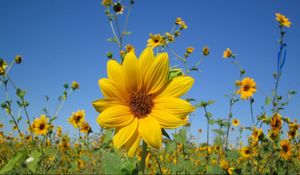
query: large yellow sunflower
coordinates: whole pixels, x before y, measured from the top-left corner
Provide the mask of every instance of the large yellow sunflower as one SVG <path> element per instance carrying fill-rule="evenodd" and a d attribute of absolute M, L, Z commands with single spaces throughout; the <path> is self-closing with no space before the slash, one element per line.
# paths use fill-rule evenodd
<path fill-rule="evenodd" d="M 48 118 L 47 119 L 46 115 L 41 115 L 40 118 L 36 118 L 33 122 L 31 128 L 32 128 L 34 133 L 38 135 L 46 135 L 48 132 L 49 127 Z"/>
<path fill-rule="evenodd" d="M 249 99 L 250 96 L 251 98 L 256 91 L 256 82 L 251 78 L 247 77 L 245 78 L 241 81 L 237 81 L 236 83 L 239 87 L 240 85 L 240 89 L 236 91 L 236 93 L 241 95 L 241 97 L 240 98 L 244 100 L 247 99 Z"/>
<path fill-rule="evenodd" d="M 138 60 L 134 52 L 129 52 L 125 57 L 122 66 L 116 60 L 109 60 L 107 66 L 108 78 L 100 78 L 99 85 L 105 98 L 94 101 L 93 105 L 100 114 L 97 119 L 98 124 L 104 128 L 116 128 L 115 134 L 113 138 L 113 143 L 116 148 L 125 147 L 128 151 L 128 155 L 132 156 L 138 147 L 142 138 L 148 145 L 157 148 L 161 147 L 162 141 L 162 128 L 175 128 L 185 124 L 187 115 L 193 111 L 194 107 L 186 101 L 179 98 L 191 88 L 194 81 L 190 76 L 183 76 L 177 77 L 172 80 L 168 80 L 169 68 L 168 53 L 161 53 L 155 56 L 151 47 L 147 47 L 142 53 Z"/>

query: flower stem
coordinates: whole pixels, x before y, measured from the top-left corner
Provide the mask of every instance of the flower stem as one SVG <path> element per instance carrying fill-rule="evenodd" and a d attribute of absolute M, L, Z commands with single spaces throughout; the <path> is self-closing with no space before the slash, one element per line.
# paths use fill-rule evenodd
<path fill-rule="evenodd" d="M 147 154 L 147 144 L 144 140 L 142 146 L 142 156 L 140 164 L 140 172 L 141 170 L 143 175 L 145 171 L 145 161 Z"/>

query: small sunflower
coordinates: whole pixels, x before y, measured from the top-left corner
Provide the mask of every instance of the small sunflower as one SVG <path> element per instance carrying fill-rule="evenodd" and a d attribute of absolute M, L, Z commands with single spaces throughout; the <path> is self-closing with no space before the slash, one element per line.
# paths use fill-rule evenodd
<path fill-rule="evenodd" d="M 87 124 L 89 123 L 85 121 L 83 122 L 82 122 L 79 124 L 80 132 L 88 134 L 92 132 L 92 130 L 89 124 Z"/>
<path fill-rule="evenodd" d="M 288 140 L 286 139 L 282 140 L 280 142 L 281 151 L 280 152 L 280 156 L 286 160 L 290 160 L 292 155 L 292 146 Z"/>
<path fill-rule="evenodd" d="M 227 48 L 223 53 L 223 58 L 229 58 L 233 56 L 232 52 L 230 48 Z"/>
<path fill-rule="evenodd" d="M 232 125 L 236 127 L 239 126 L 240 122 L 239 120 L 235 118 L 235 119 L 232 120 Z"/>
<path fill-rule="evenodd" d="M 252 146 L 256 146 L 257 145 L 259 140 L 263 137 L 263 132 L 261 128 L 259 129 L 255 127 L 254 127 L 252 131 L 252 135 L 250 136 L 251 144 Z"/>
<path fill-rule="evenodd" d="M 233 174 L 234 168 L 235 167 L 230 167 L 229 162 L 227 160 L 221 159 L 220 163 L 220 167 L 230 175 Z"/>
<path fill-rule="evenodd" d="M 279 13 L 274 14 L 276 15 L 276 18 L 275 18 L 279 23 L 280 26 L 290 27 L 291 26 L 291 22 L 289 20 L 289 18 L 288 18 L 283 15 Z"/>
<path fill-rule="evenodd" d="M 278 135 L 282 127 L 282 118 L 280 114 L 279 113 L 275 113 L 272 118 L 270 123 L 271 129 L 275 134 L 276 135 Z"/>
<path fill-rule="evenodd" d="M 245 158 L 249 158 L 251 155 L 251 151 L 250 147 L 246 146 L 242 148 L 240 152 L 242 157 Z"/>
<path fill-rule="evenodd" d="M 236 91 L 236 93 L 241 95 L 241 97 L 239 97 L 243 100 L 248 99 L 253 96 L 253 95 L 256 91 L 256 81 L 255 83 L 254 79 L 247 77 L 245 77 L 242 81 L 238 81 L 236 82 L 237 84 L 240 88 L 240 89 Z"/>
<path fill-rule="evenodd" d="M 202 50 L 202 54 L 205 56 L 209 55 L 210 52 L 208 47 L 204 47 Z"/>
<path fill-rule="evenodd" d="M 0 58 L 0 75 L 4 75 L 5 73 L 5 69 L 7 68 L 7 64 L 4 60 Z"/>
<path fill-rule="evenodd" d="M 82 123 L 85 119 L 85 111 L 83 110 L 78 110 L 77 112 L 73 112 L 69 119 L 68 118 L 69 123 L 70 123 L 76 128 L 78 128 L 80 123 Z"/>
<path fill-rule="evenodd" d="M 79 89 L 80 86 L 78 82 L 74 81 L 73 81 L 71 85 L 71 87 L 74 91 L 75 90 Z"/>
<path fill-rule="evenodd" d="M 194 49 L 193 47 L 189 47 L 186 49 L 186 53 L 189 54 L 193 53 Z"/>
<path fill-rule="evenodd" d="M 150 47 L 155 48 L 155 47 L 163 45 L 165 42 L 163 38 L 160 34 L 151 34 L 150 32 L 150 39 L 148 39 L 147 43 L 147 47 Z"/>
<path fill-rule="evenodd" d="M 162 144 L 162 134 L 161 129 L 168 128 L 176 128 L 185 124 L 187 120 L 187 115 L 196 109 L 188 102 L 179 98 L 191 88 L 194 81 L 190 76 L 180 76 L 169 80 L 169 62 L 167 53 L 161 53 L 155 56 L 154 55 L 152 47 L 148 47 L 141 53 L 139 60 L 134 53 L 130 52 L 126 54 L 123 64 L 119 64 L 116 60 L 109 60 L 107 64 L 108 78 L 103 78 L 99 80 L 99 85 L 105 98 L 93 102 L 93 105 L 100 114 L 97 119 L 98 124 L 104 128 L 116 128 L 115 134 L 113 138 L 113 143 L 116 148 L 126 148 L 130 157 L 136 152 L 142 139 L 149 145 L 158 149 Z"/>
<path fill-rule="evenodd" d="M 133 52 L 135 52 L 135 49 L 133 45 L 129 44 L 128 43 L 125 47 L 126 53 L 128 53 L 132 51 Z"/>
<path fill-rule="evenodd" d="M 48 117 L 47 119 L 46 115 L 41 115 L 40 118 L 36 118 L 33 122 L 31 127 L 33 131 L 36 135 L 46 135 L 48 132 L 49 126 L 48 121 Z"/>
<path fill-rule="evenodd" d="M 299 124 L 297 123 L 290 123 L 289 126 L 288 136 L 290 139 L 294 139 L 296 136 L 298 132 L 299 126 Z"/>

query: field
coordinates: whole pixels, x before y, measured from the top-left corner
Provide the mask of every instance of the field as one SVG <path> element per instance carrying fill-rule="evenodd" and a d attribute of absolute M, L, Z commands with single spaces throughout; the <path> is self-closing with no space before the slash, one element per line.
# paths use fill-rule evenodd
<path fill-rule="evenodd" d="M 291 99 L 297 95 L 296 90 L 289 90 L 283 94 L 279 89 L 284 78 L 293 79 L 294 77 L 283 76 L 288 66 L 287 46 L 289 31 L 293 26 L 293 20 L 288 19 L 288 14 L 277 13 L 273 14 L 273 26 L 277 32 L 276 59 L 273 59 L 274 66 L 274 74 L 269 76 L 272 87 L 266 96 L 259 92 L 261 87 L 242 65 L 239 55 L 234 48 L 226 47 L 219 55 L 224 64 L 229 64 L 234 67 L 237 79 L 233 82 L 228 81 L 232 89 L 229 93 L 224 92 L 226 101 L 223 117 L 217 117 L 212 109 L 219 99 L 198 100 L 195 93 L 188 93 L 199 79 L 198 74 L 205 74 L 203 65 L 214 51 L 211 46 L 204 45 L 201 49 L 190 46 L 176 45 L 189 29 L 189 21 L 177 16 L 172 22 L 171 31 L 159 33 L 150 33 L 145 46 L 137 46 L 127 42 L 133 33 L 127 29 L 136 3 L 143 2 L 102 0 L 99 11 L 103 10 L 111 37 L 101 45 L 113 45 L 115 48 L 100 57 L 106 58 L 104 68 L 107 74 L 99 79 L 98 83 L 102 97 L 88 102 L 99 115 L 90 120 L 84 109 L 73 110 L 67 120 L 63 120 L 61 113 L 71 97 L 75 96 L 80 92 L 82 84 L 78 81 L 63 84 L 63 90 L 53 113 L 45 106 L 38 117 L 31 116 L 31 111 L 34 107 L 29 101 L 27 91 L 15 80 L 16 74 L 10 75 L 27 61 L 21 53 L 12 59 L 0 58 L 1 111 L 0 116 L 0 174 L 300 174 L 300 153 L 299 116 L 289 117 L 285 115 L 291 103 L 300 103 Z M 197 110 L 201 112 L 199 117 L 204 127 L 191 130 Z M 265 100 L 260 109 L 255 108 L 256 98 Z M 236 111 L 247 114 L 248 118 L 236 116 Z M 178 52 L 176 46 L 185 47 L 184 52 Z M 194 56 L 196 49 L 200 50 L 197 60 Z M 240 105 L 246 103 L 248 107 L 239 109 Z M 58 126 L 58 121 L 66 124 Z M 72 127 L 70 132 L 65 126 Z M 92 124 L 97 122 L 97 128 Z M 254 73 L 256 68 L 252 67 Z"/>

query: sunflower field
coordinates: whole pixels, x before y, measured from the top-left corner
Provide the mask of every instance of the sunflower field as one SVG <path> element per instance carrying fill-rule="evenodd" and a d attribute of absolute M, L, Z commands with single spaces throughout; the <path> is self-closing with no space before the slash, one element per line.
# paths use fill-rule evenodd
<path fill-rule="evenodd" d="M 102 96 L 89 103 L 98 115 L 89 121 L 84 109 L 74 110 L 66 120 L 60 115 L 71 96 L 76 96 L 81 87 L 79 80 L 64 84 L 62 93 L 58 98 L 58 103 L 53 113 L 44 107 L 38 117 L 31 116 L 32 106 L 27 97 L 27 91 L 21 88 L 10 72 L 20 67 L 27 60 L 18 54 L 12 59 L 0 58 L 1 111 L 0 116 L 0 174 L 300 174 L 300 136 L 298 132 L 300 125 L 296 117 L 290 118 L 284 115 L 292 99 L 298 93 L 294 90 L 289 90 L 284 96 L 278 91 L 282 81 L 287 58 L 287 47 L 289 31 L 293 26 L 287 15 L 276 12 L 272 21 L 277 30 L 278 47 L 274 61 L 274 74 L 270 76 L 273 84 L 260 109 L 255 109 L 255 98 L 261 94 L 254 76 L 250 77 L 240 62 L 240 58 L 233 48 L 224 48 L 223 53 L 219 53 L 222 60 L 238 69 L 236 82 L 230 82 L 233 91 L 225 95 L 227 110 L 222 117 L 216 117 L 211 109 L 218 101 L 197 99 L 188 93 L 196 81 L 195 74 L 203 74 L 201 65 L 208 59 L 213 51 L 209 46 L 202 47 L 200 57 L 195 63 L 191 63 L 195 47 L 188 46 L 183 53 L 179 53 L 172 45 L 187 32 L 189 21 L 180 17 L 174 18 L 172 30 L 162 33 L 150 33 L 144 46 L 135 46 L 127 42 L 131 35 L 127 28 L 130 24 L 130 16 L 137 2 L 133 0 L 120 1 L 110 0 L 102 0 L 97 8 L 106 18 L 111 38 L 101 43 L 113 45 L 118 52 L 109 51 L 100 57 L 106 58 L 106 75 L 98 80 L 99 92 Z M 247 121 L 251 125 L 244 125 L 244 119 L 234 114 L 239 103 L 247 103 Z M 190 130 L 194 117 L 200 117 L 205 127 L 199 128 L 194 133 Z M 72 127 L 74 134 L 54 122 L 61 121 Z M 200 111 L 201 116 L 195 116 L 195 110 Z M 91 121 L 97 123 L 97 128 L 93 127 Z M 173 58 L 179 63 L 173 66 Z M 46 96 L 46 102 L 50 97 Z"/>

